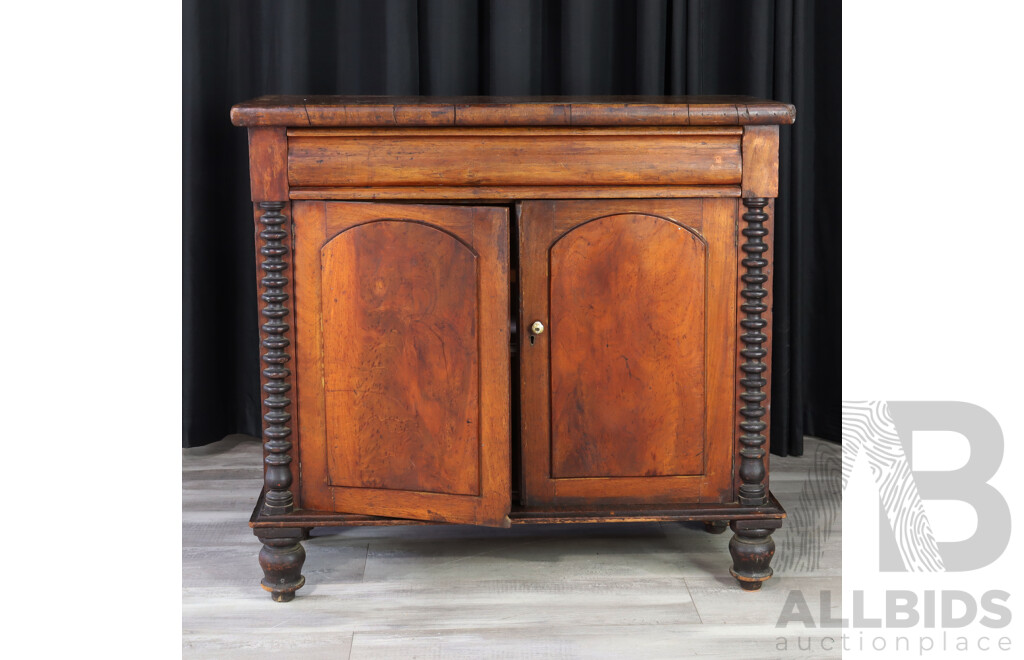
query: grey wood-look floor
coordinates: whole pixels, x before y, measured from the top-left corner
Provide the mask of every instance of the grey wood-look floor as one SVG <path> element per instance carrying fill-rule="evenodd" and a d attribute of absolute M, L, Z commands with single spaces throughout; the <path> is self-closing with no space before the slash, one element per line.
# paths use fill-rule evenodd
<path fill-rule="evenodd" d="M 840 657 L 839 651 L 799 650 L 797 636 L 822 633 L 797 626 L 775 628 L 789 591 L 799 589 L 817 617 L 821 592 L 830 592 L 834 618 L 838 618 L 841 589 L 839 447 L 809 437 L 804 457 L 772 458 L 772 489 L 790 515 L 776 535 L 775 576 L 758 592 L 742 592 L 729 574 L 728 533 L 711 536 L 698 524 L 660 523 L 547 526 L 517 526 L 507 530 L 459 526 L 425 526 L 316 530 L 306 545 L 305 584 L 291 604 L 274 603 L 259 586 L 258 543 L 246 524 L 261 486 L 261 451 L 258 442 L 238 435 L 206 447 L 183 451 L 183 656 L 199 658 L 446 658 L 708 658 Z M 776 650 L 783 635 L 790 651 Z"/>

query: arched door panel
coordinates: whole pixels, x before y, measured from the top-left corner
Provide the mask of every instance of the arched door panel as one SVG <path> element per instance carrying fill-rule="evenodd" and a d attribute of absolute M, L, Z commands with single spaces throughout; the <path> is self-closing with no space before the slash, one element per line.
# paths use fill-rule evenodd
<path fill-rule="evenodd" d="M 504 208 L 343 202 L 295 203 L 296 240 L 295 245 L 296 399 L 302 408 L 296 433 L 302 472 L 302 501 L 307 508 L 400 518 L 507 526 L 510 501 L 508 303 L 508 212 Z"/>
<path fill-rule="evenodd" d="M 540 322 L 544 331 L 526 336 L 521 346 L 523 498 L 527 505 L 614 503 L 722 502 L 731 499 L 733 440 L 735 338 L 736 200 L 677 199 L 523 202 L 520 215 L 521 328 Z"/>

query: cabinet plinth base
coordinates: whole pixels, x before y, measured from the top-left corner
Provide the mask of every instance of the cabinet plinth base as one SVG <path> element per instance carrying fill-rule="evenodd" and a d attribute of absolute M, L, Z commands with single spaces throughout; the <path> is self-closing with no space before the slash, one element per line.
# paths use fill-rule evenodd
<path fill-rule="evenodd" d="M 606 523 L 613 522 L 699 522 L 728 524 L 733 521 L 750 520 L 778 521 L 774 528 L 781 526 L 781 521 L 786 518 L 786 512 L 773 494 L 769 493 L 768 501 L 765 505 L 749 506 L 736 503 L 712 504 L 704 503 L 652 505 L 629 505 L 621 508 L 585 506 L 537 507 L 513 506 L 508 516 L 513 525 L 520 524 Z M 448 523 L 299 509 L 287 514 L 268 516 L 261 513 L 262 494 L 250 519 L 250 526 L 259 534 L 260 528 L 301 528 L 363 526 L 428 525 Z"/>
<path fill-rule="evenodd" d="M 708 532 L 719 534 L 730 526 L 734 533 L 729 545 L 733 563 L 730 571 L 744 590 L 755 591 L 772 575 L 770 564 L 775 548 L 771 535 L 774 530 L 780 528 L 787 513 L 770 493 L 767 504 L 760 506 L 744 506 L 736 503 L 647 506 L 631 506 L 625 510 L 599 510 L 592 507 L 513 507 L 509 514 L 512 524 L 540 524 L 636 522 L 703 522 Z M 277 602 L 289 602 L 306 582 L 300 571 L 306 554 L 300 541 L 308 539 L 310 530 L 317 527 L 382 526 L 446 524 L 426 521 L 400 519 L 354 514 L 299 510 L 284 515 L 262 516 L 262 494 L 249 521 L 254 533 L 264 544 L 259 559 L 265 575 L 262 585 Z"/>

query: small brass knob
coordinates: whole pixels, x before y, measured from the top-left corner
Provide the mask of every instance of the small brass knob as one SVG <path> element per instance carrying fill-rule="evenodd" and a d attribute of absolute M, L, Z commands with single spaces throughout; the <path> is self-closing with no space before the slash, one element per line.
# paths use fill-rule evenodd
<path fill-rule="evenodd" d="M 539 321 L 535 321 L 531 326 L 531 332 L 535 335 L 539 335 L 543 333 L 545 328 L 543 324 Z"/>

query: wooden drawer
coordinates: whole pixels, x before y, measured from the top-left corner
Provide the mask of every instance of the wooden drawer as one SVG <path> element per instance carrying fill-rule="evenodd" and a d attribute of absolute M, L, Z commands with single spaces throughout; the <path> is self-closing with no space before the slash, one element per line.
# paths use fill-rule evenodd
<path fill-rule="evenodd" d="M 741 127 L 699 127 L 653 127 L 610 129 L 563 128 L 427 129 L 292 129 L 288 131 L 288 179 L 291 186 L 511 186 L 602 185 L 728 185 L 741 183 Z"/>

